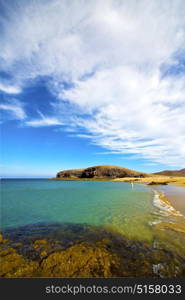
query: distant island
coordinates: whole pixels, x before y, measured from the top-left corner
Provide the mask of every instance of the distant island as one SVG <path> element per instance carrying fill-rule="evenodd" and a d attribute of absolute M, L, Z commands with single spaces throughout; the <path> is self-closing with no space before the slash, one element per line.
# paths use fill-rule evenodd
<path fill-rule="evenodd" d="M 122 178 L 126 177 L 143 178 L 149 175 L 147 175 L 147 174 L 133 170 L 128 169 L 123 167 L 108 165 L 100 165 L 98 166 L 94 166 L 82 169 L 80 169 L 64 170 L 57 173 L 56 178 L 105 178 Z"/>

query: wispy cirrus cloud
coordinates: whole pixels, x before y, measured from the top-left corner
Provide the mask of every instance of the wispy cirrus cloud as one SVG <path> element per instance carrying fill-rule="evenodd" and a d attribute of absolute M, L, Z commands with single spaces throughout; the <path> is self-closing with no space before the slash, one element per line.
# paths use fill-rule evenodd
<path fill-rule="evenodd" d="M 27 121 L 24 123 L 26 126 L 37 127 L 54 126 L 59 125 L 63 125 L 63 123 L 56 118 L 54 117 L 48 117 L 44 116 L 41 112 L 38 112 L 40 116 L 40 118 L 39 119 L 35 119 Z"/>
<path fill-rule="evenodd" d="M 0 92 L 3 92 L 9 94 L 19 94 L 21 92 L 21 88 L 20 87 L 15 85 L 11 85 L 0 82 Z"/>
<path fill-rule="evenodd" d="M 0 109 L 2 113 L 2 118 L 4 117 L 3 115 L 3 111 L 6 115 L 7 113 L 7 118 L 10 119 L 24 120 L 27 116 L 22 103 L 18 100 L 14 99 L 10 101 L 5 103 L 0 104 Z"/>
<path fill-rule="evenodd" d="M 79 0 L 75 1 L 65 0 L 41 1 L 22 1 L 20 6 L 11 6 L 9 1 L 4 2 L 4 7 L 8 18 L 2 18 L 3 31 L 1 37 L 1 52 L 0 57 L 3 70 L 7 70 L 13 74 L 18 82 L 28 83 L 40 76 L 48 76 L 48 87 L 57 100 L 53 105 L 55 113 L 51 118 L 45 117 L 27 121 L 26 126 L 47 126 L 60 125 L 60 119 L 69 127 L 76 128 L 76 135 L 81 128 L 85 131 L 84 137 L 88 137 L 94 143 L 114 153 L 134 155 L 155 162 L 175 166 L 180 166 L 184 163 L 185 155 L 185 80 L 184 67 L 185 39 L 185 2 L 181 0 L 160 1 L 156 0 L 126 1 L 110 0 L 106 1 L 92 0 L 87 1 Z"/>
<path fill-rule="evenodd" d="M 55 118 L 50 118 L 46 117 L 42 119 L 39 119 L 32 120 L 25 122 L 25 125 L 33 127 L 37 127 L 52 126 L 61 125 L 62 123 Z"/>

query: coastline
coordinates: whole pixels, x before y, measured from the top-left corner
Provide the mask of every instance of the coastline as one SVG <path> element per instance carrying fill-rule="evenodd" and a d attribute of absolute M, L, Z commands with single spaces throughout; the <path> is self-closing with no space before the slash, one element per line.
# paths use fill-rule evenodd
<path fill-rule="evenodd" d="M 185 218 L 185 189 L 184 187 L 169 185 L 167 186 L 156 186 L 155 188 L 157 192 L 160 196 L 161 201 L 172 207 L 177 213 L 177 215 L 181 216 Z"/>
<path fill-rule="evenodd" d="M 155 194 L 154 199 L 155 197 L 154 202 L 158 205 L 160 209 L 168 211 L 170 213 L 175 216 L 185 218 L 185 179 L 184 177 L 180 177 L 158 176 L 151 176 L 153 177 L 139 178 L 126 178 L 116 179 L 113 181 L 130 182 L 134 182 L 142 184 L 145 184 L 153 190 Z"/>
<path fill-rule="evenodd" d="M 48 178 L 48 180 L 65 181 L 107 181 L 134 182 L 148 184 L 152 183 L 155 185 L 160 184 L 168 184 L 172 185 L 185 187 L 185 177 L 164 176 L 155 175 L 151 175 L 153 176 L 141 177 L 134 177 L 114 178 L 104 178 L 97 177 L 91 178 L 81 178 L 73 177 L 59 178 L 53 177 L 55 178 Z"/>
<path fill-rule="evenodd" d="M 161 217 L 152 223 L 155 227 L 158 232 L 162 230 L 163 231 L 170 232 L 176 234 L 180 234 L 184 241 L 185 235 L 185 216 L 184 212 L 185 210 L 185 206 L 183 206 L 184 210 L 183 213 L 180 209 L 179 211 L 177 204 L 179 199 L 176 194 L 174 197 L 175 202 L 175 206 L 170 199 L 169 194 L 165 193 L 159 186 L 155 187 L 151 187 L 154 193 L 153 203 L 155 207 L 159 210 L 159 214 Z M 185 250 L 183 246 L 181 250 L 184 249 L 183 251 Z M 184 196 L 185 194 L 185 188 L 184 190 Z M 184 199 L 184 205 L 185 203 L 185 197 Z"/>
<path fill-rule="evenodd" d="M 153 200 L 154 206 L 158 208 L 162 214 L 162 215 L 167 216 L 172 215 L 177 217 L 181 217 L 185 218 L 185 216 L 180 211 L 175 208 L 169 200 L 166 194 L 162 192 L 161 191 L 160 189 L 155 187 L 153 190 L 154 192 L 154 198 Z"/>

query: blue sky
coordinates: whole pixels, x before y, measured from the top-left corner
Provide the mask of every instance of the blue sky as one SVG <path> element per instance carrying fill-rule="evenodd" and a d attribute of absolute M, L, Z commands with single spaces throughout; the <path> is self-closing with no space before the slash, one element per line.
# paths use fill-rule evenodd
<path fill-rule="evenodd" d="M 43 177 L 54 176 L 60 170 L 102 164 L 118 165 L 142 171 L 151 172 L 166 169 L 179 169 L 184 167 L 185 151 L 185 22 L 184 17 L 185 5 L 184 1 L 166 1 L 165 5 L 158 1 L 95 1 L 60 1 L 56 0 L 36 1 L 6 1 L 0 0 L 1 7 L 0 24 L 1 32 L 0 45 L 0 81 L 1 145 L 1 177 Z"/>

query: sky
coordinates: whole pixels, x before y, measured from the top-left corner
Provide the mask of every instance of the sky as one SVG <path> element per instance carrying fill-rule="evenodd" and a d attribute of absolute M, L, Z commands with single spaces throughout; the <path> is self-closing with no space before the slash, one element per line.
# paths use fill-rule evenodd
<path fill-rule="evenodd" d="M 86 167 L 94 165 L 105 164 L 117 165 L 145 172 L 154 172 L 166 169 L 180 169 L 185 167 L 185 0 L 129 0 L 0 0 L 0 96 L 1 160 L 0 165 L 2 177 L 53 177 L 59 170 Z"/>

